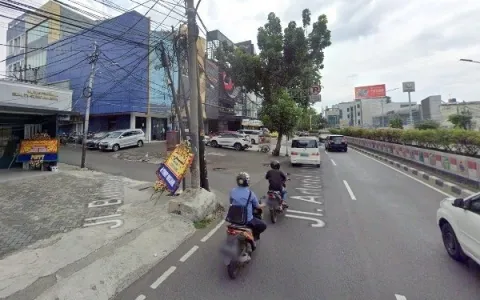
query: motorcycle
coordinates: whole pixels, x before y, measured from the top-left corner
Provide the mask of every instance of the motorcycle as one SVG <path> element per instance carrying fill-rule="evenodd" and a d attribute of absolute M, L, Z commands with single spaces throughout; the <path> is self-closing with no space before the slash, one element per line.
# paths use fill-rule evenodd
<path fill-rule="evenodd" d="M 269 207 L 270 219 L 273 224 L 277 222 L 278 215 L 283 214 L 285 213 L 288 207 L 284 204 L 283 203 L 281 192 L 277 191 L 268 191 L 267 194 L 267 206 Z M 286 185 L 284 185 L 284 188 L 286 188 Z M 287 181 L 290 180 L 288 177 Z M 285 193 L 286 195 L 286 190 Z"/>
<path fill-rule="evenodd" d="M 227 237 L 225 245 L 222 247 L 221 251 L 224 257 L 224 263 L 227 267 L 227 271 L 230 278 L 234 279 L 237 277 L 239 270 L 247 265 L 251 260 L 252 253 L 256 248 L 256 243 L 253 234 L 252 229 L 245 225 L 229 224 L 227 227 Z M 261 219 L 263 218 L 263 209 L 254 209 L 254 217 Z M 259 200 L 260 204 L 261 200 Z"/>

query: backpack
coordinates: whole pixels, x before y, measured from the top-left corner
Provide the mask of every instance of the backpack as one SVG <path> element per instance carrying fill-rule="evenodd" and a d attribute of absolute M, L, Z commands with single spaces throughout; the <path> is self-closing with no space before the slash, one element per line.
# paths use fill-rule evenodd
<path fill-rule="evenodd" d="M 228 210 L 227 215 L 225 220 L 230 223 L 238 225 L 246 225 L 248 221 L 248 208 L 251 202 L 252 191 L 250 191 L 249 194 L 247 202 L 245 206 L 241 205 L 230 205 L 229 209 Z"/>

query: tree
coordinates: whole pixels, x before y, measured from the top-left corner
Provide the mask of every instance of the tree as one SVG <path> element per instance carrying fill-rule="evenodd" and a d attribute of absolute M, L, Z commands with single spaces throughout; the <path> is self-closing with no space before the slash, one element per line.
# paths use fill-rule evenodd
<path fill-rule="evenodd" d="M 421 130 L 434 129 L 438 129 L 440 126 L 441 125 L 437 122 L 433 120 L 426 120 L 422 122 L 415 125 L 415 128 Z"/>
<path fill-rule="evenodd" d="M 397 117 L 395 118 L 391 120 L 390 119 L 389 126 L 392 128 L 403 129 L 403 122 L 401 118 Z"/>
<path fill-rule="evenodd" d="M 324 49 L 331 45 L 331 33 L 327 26 L 328 21 L 326 15 L 320 15 L 315 23 L 311 24 L 311 13 L 307 8 L 302 11 L 302 26 L 297 26 L 296 22 L 291 21 L 285 29 L 282 28 L 280 19 L 272 11 L 268 16 L 266 24 L 258 29 L 257 40 L 258 47 L 260 51 L 259 55 L 249 55 L 238 49 L 234 49 L 225 43 L 218 47 L 216 56 L 221 67 L 228 71 L 236 85 L 243 86 L 247 92 L 253 92 L 264 99 L 268 106 L 276 100 L 275 95 L 282 89 L 287 89 L 293 100 L 303 107 L 309 107 L 308 90 L 314 84 L 320 84 L 321 78 L 320 70 L 324 69 Z M 307 28 L 311 25 L 311 31 L 306 35 Z"/>
<path fill-rule="evenodd" d="M 452 123 L 453 124 L 455 128 L 466 129 L 464 130 L 471 129 L 472 125 L 472 117 L 471 113 L 465 111 L 458 114 L 453 114 L 448 117 L 448 121 Z"/>
<path fill-rule="evenodd" d="M 276 100 L 269 103 L 264 103 L 259 113 L 260 118 L 265 126 L 271 130 L 278 132 L 278 137 L 276 147 L 273 152 L 273 156 L 278 156 L 281 148 L 281 141 L 283 136 L 292 132 L 297 124 L 302 111 L 285 90 L 282 90 L 274 96 Z"/>

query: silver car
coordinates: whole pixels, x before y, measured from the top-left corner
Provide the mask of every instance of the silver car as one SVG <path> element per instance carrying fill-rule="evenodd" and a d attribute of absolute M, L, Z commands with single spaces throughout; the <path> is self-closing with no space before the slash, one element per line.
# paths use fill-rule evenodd
<path fill-rule="evenodd" d="M 99 145 L 100 150 L 104 151 L 108 150 L 117 151 L 120 149 L 134 146 L 143 147 L 145 140 L 145 133 L 140 129 L 128 129 L 124 130 L 121 130 L 110 132 L 106 138 L 102 139 Z"/>

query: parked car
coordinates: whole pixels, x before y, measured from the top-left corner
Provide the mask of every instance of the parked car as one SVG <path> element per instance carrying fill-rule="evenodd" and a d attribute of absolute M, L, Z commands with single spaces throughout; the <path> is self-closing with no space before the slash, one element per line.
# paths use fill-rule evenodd
<path fill-rule="evenodd" d="M 100 150 L 104 151 L 107 150 L 117 151 L 123 148 L 135 146 L 142 147 L 145 141 L 145 136 L 144 132 L 140 129 L 127 129 L 125 130 L 121 130 L 110 132 L 108 136 L 100 141 L 99 146 Z"/>
<path fill-rule="evenodd" d="M 250 138 L 251 144 L 259 144 L 260 140 L 260 136 L 262 136 L 262 131 L 258 130 L 244 129 L 240 129 L 242 130 L 238 130 L 238 133 L 244 134 Z"/>
<path fill-rule="evenodd" d="M 87 148 L 90 149 L 94 150 L 99 149 L 99 144 L 101 140 L 107 137 L 109 133 L 107 132 L 98 132 L 100 133 L 95 133 L 91 138 L 87 139 L 86 144 Z"/>
<path fill-rule="evenodd" d="M 319 143 L 318 138 L 314 137 L 294 137 L 292 140 L 290 150 L 290 161 L 292 166 L 303 164 L 308 165 L 314 165 L 317 167 L 321 167 L 321 160 L 319 148 Z"/>
<path fill-rule="evenodd" d="M 341 135 L 328 135 L 325 141 L 325 150 L 328 151 L 335 151 L 333 150 L 347 152 L 348 150 L 348 144 L 346 139 L 345 136 Z"/>
<path fill-rule="evenodd" d="M 440 207 L 437 212 L 437 224 L 439 225 L 442 235 L 444 245 L 449 256 L 458 261 L 465 261 L 468 257 L 480 265 L 480 193 L 477 193 L 463 199 L 461 198 L 456 199 L 452 197 L 448 197 L 440 202 Z"/>
<path fill-rule="evenodd" d="M 238 151 L 244 150 L 251 147 L 251 142 L 249 138 L 242 134 L 236 133 L 221 133 L 221 134 L 210 137 L 210 145 L 213 147 L 231 147 Z"/>

